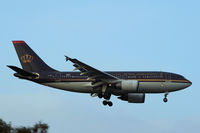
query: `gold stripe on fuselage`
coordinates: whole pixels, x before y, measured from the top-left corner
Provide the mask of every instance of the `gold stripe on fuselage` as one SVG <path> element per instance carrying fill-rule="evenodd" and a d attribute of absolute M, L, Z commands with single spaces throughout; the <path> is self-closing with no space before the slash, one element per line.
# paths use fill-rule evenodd
<path fill-rule="evenodd" d="M 186 80 L 175 80 L 161 79 L 126 79 L 129 80 L 136 80 L 140 82 L 175 82 L 186 83 L 190 83 L 190 81 Z M 89 79 L 91 80 L 83 79 L 61 79 L 61 81 L 80 81 L 81 82 L 86 81 L 84 82 L 88 81 L 86 82 L 92 82 L 96 80 L 94 79 Z"/>

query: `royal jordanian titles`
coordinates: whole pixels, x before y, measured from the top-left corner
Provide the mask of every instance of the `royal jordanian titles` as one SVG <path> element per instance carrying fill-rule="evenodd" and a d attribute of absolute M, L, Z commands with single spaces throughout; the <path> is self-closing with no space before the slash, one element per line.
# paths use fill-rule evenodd
<path fill-rule="evenodd" d="M 77 59 L 66 56 L 66 61 L 72 62 L 74 67 L 74 71 L 78 70 L 80 72 L 61 72 L 50 67 L 23 41 L 13 41 L 14 46 L 23 69 L 19 68 L 15 66 L 8 65 L 8 67 L 17 72 L 13 75 L 21 79 L 25 79 L 36 83 L 55 88 L 63 90 L 68 91 L 83 93 L 89 93 L 92 97 L 96 96 L 103 99 L 103 105 L 111 106 L 114 104 L 110 101 L 111 95 L 117 96 L 120 99 L 126 101 L 130 103 L 145 103 L 145 93 L 164 93 L 164 97 L 163 101 L 166 102 L 168 101 L 167 97 L 168 93 L 184 89 L 191 86 L 192 82 L 188 80 L 181 75 L 167 72 L 144 71 L 144 72 L 131 71 L 125 72 L 127 71 L 113 71 L 109 72 L 101 71 L 82 62 Z"/>

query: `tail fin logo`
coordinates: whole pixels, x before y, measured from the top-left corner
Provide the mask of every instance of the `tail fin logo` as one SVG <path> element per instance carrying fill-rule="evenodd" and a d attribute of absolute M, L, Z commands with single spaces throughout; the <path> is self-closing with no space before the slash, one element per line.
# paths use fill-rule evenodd
<path fill-rule="evenodd" d="M 26 54 L 20 58 L 23 63 L 31 63 L 33 59 L 33 56 L 29 55 L 30 54 Z"/>

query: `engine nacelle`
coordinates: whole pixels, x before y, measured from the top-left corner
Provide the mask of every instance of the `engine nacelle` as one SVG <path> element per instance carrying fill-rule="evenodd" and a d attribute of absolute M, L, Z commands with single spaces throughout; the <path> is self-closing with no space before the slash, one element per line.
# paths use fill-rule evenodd
<path fill-rule="evenodd" d="M 126 92 L 137 92 L 138 86 L 138 81 L 136 80 L 121 80 L 120 82 L 116 84 L 116 86 L 117 88 L 122 90 Z"/>
<path fill-rule="evenodd" d="M 145 101 L 145 94 L 143 93 L 130 93 L 123 95 L 121 97 L 117 97 L 122 100 L 127 101 L 130 103 L 144 103 Z"/>

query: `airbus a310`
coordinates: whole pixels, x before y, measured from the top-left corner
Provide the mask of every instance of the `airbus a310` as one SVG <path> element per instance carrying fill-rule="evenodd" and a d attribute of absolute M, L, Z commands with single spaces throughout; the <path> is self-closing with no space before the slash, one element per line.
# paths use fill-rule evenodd
<path fill-rule="evenodd" d="M 190 86 L 193 83 L 184 77 L 178 74 L 166 72 L 145 71 L 141 72 L 131 71 L 125 72 L 127 71 L 115 71 L 107 72 L 101 71 L 82 62 L 77 59 L 66 56 L 66 61 L 72 62 L 74 67 L 74 71 L 78 70 L 81 72 L 61 72 L 50 67 L 23 41 L 13 41 L 13 43 L 22 67 L 22 69 L 15 66 L 8 65 L 8 67 L 15 71 L 14 76 L 15 76 L 21 79 L 25 79 L 36 83 L 55 88 L 63 90 L 68 91 L 83 93 L 89 93 L 92 97 L 96 96 L 103 99 L 103 105 L 107 105 L 111 106 L 114 104 L 110 101 L 111 95 L 115 95 L 120 99 L 126 101 L 130 103 L 145 103 L 145 93 L 164 93 L 164 97 L 163 101 L 166 102 L 168 101 L 167 96 L 169 92 L 181 90 Z"/>

